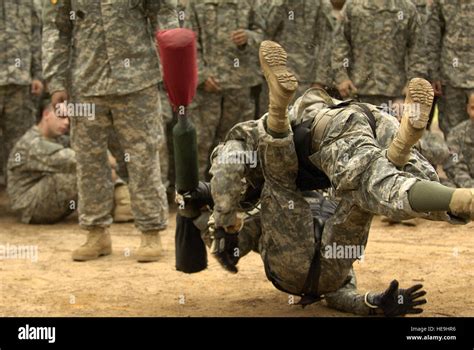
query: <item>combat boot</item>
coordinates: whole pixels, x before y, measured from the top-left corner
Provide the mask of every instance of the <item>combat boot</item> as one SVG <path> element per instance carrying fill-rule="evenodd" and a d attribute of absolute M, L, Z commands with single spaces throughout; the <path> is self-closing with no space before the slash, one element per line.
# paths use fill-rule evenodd
<path fill-rule="evenodd" d="M 434 93 L 431 84 L 424 79 L 419 78 L 415 78 L 410 81 L 408 87 L 400 127 L 394 139 L 390 145 L 387 154 L 387 158 L 395 165 L 400 168 L 406 165 L 409 160 L 412 147 L 421 139 L 428 123 L 434 97 Z"/>
<path fill-rule="evenodd" d="M 77 249 L 73 251 L 72 256 L 73 260 L 78 261 L 85 261 L 97 259 L 101 256 L 110 255 L 112 252 L 112 246 L 110 234 L 107 228 L 101 227 L 94 227 L 89 229 L 86 242 L 82 246 Z"/>
<path fill-rule="evenodd" d="M 259 52 L 259 56 L 261 67 L 269 88 L 269 108 L 267 120 L 267 127 L 270 131 L 281 134 L 289 133 L 290 125 L 287 115 L 288 106 L 293 98 L 298 86 L 297 80 L 293 73 L 287 68 L 287 53 L 280 45 L 272 41 L 263 41 L 260 46 Z"/>
<path fill-rule="evenodd" d="M 124 185 L 119 185 L 115 187 L 114 196 L 114 205 L 113 216 L 114 222 L 126 222 L 133 221 L 134 217 L 131 208 L 131 201 L 128 186 Z"/>
<path fill-rule="evenodd" d="M 461 218 L 466 219 L 474 220 L 474 189 L 465 189 L 461 188 L 455 190 L 451 199 L 449 207 L 452 214 Z"/>
<path fill-rule="evenodd" d="M 160 234 L 158 230 L 143 232 L 141 238 L 141 244 L 136 252 L 135 257 L 138 262 L 153 262 L 158 261 L 162 251 Z"/>

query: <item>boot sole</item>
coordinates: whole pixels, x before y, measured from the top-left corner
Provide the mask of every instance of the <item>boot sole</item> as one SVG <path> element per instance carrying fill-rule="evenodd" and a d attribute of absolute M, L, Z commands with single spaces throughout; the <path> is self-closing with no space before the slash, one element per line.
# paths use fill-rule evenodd
<path fill-rule="evenodd" d="M 416 129 L 422 129 L 426 128 L 434 99 L 434 92 L 430 83 L 424 79 L 420 78 L 415 78 L 410 81 L 408 88 L 408 92 L 406 100 L 406 106 L 409 105 L 409 113 L 404 113 L 404 117 L 408 117 L 408 120 L 412 127 Z"/>
<path fill-rule="evenodd" d="M 280 87 L 290 93 L 296 91 L 298 84 L 297 80 L 293 73 L 287 68 L 287 54 L 283 47 L 275 42 L 266 40 L 262 42 L 259 51 L 259 56 L 262 70 L 268 81 L 272 76 L 275 77 Z"/>
<path fill-rule="evenodd" d="M 112 254 L 112 250 L 110 249 L 111 250 L 106 250 L 101 252 L 98 256 L 74 256 L 72 257 L 74 261 L 80 261 L 78 262 L 89 261 L 94 260 L 104 256 L 110 255 Z"/>

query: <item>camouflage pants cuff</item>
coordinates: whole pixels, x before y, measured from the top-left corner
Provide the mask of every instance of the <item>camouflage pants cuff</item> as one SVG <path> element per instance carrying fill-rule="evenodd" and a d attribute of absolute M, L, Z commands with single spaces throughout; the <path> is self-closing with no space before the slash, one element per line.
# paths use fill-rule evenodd
<path fill-rule="evenodd" d="M 268 133 L 265 128 L 265 120 L 266 119 L 262 118 L 258 121 L 258 130 L 259 140 L 261 143 L 270 145 L 274 147 L 288 147 L 293 141 L 293 134 L 291 130 L 289 134 L 289 135 L 283 138 L 275 138 Z"/>

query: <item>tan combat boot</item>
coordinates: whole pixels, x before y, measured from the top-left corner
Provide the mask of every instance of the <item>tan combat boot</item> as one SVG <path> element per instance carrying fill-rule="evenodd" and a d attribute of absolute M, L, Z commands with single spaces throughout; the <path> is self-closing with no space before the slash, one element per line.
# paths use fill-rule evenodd
<path fill-rule="evenodd" d="M 419 78 L 415 78 L 410 81 L 406 98 L 400 127 L 387 152 L 387 157 L 392 163 L 398 167 L 403 167 L 409 160 L 412 147 L 420 140 L 426 128 L 431 110 L 434 97 L 434 93 L 431 84 L 424 79 Z"/>
<path fill-rule="evenodd" d="M 89 229 L 86 242 L 82 246 L 77 249 L 73 251 L 72 256 L 73 260 L 78 261 L 85 261 L 97 259 L 101 256 L 110 255 L 112 251 L 112 246 L 110 234 L 107 228 L 101 227 L 96 227 Z"/>
<path fill-rule="evenodd" d="M 133 221 L 134 217 L 131 208 L 131 201 L 129 191 L 127 185 L 119 185 L 115 187 L 114 196 L 114 205 L 113 216 L 114 222 L 126 222 Z"/>
<path fill-rule="evenodd" d="M 474 220 L 474 189 L 465 189 L 461 188 L 455 190 L 452 197 L 449 207 L 451 213 L 461 218 L 466 219 Z"/>
<path fill-rule="evenodd" d="M 153 262 L 158 261 L 162 251 L 160 234 L 158 230 L 143 232 L 141 238 L 141 244 L 136 252 L 135 257 L 138 262 Z"/>
<path fill-rule="evenodd" d="M 293 73 L 288 70 L 287 65 L 287 54 L 283 48 L 277 43 L 270 41 L 262 41 L 259 51 L 259 55 L 261 67 L 269 88 L 269 110 L 267 120 L 267 127 L 272 132 L 286 134 L 290 129 L 290 124 L 287 115 L 288 106 L 292 99 L 298 86 L 297 80 Z"/>

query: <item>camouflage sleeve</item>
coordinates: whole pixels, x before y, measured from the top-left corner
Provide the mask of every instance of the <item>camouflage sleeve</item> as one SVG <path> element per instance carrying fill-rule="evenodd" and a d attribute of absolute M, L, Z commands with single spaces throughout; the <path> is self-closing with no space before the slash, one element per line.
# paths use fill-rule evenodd
<path fill-rule="evenodd" d="M 415 6 L 413 4 L 412 10 L 413 12 L 410 19 L 408 34 L 408 51 L 406 68 L 407 79 L 408 81 L 416 77 L 428 78 L 427 57 L 427 52 L 424 43 L 424 35 L 422 28 L 421 18 L 417 11 Z"/>
<path fill-rule="evenodd" d="M 318 15 L 317 26 L 317 42 L 318 42 L 316 54 L 316 67 L 312 81 L 313 83 L 317 83 L 323 86 L 329 86 L 332 82 L 331 61 L 332 39 L 332 31 L 331 24 L 327 16 L 331 10 L 330 4 L 323 1 Z"/>
<path fill-rule="evenodd" d="M 32 63 L 31 70 L 32 78 L 38 80 L 42 80 L 42 74 L 41 51 L 41 22 L 37 12 L 34 8 L 32 11 L 32 37 L 33 39 L 31 44 L 32 56 Z"/>
<path fill-rule="evenodd" d="M 202 32 L 202 28 L 199 22 L 198 16 L 194 6 L 194 2 L 192 0 L 187 3 L 186 9 L 186 13 L 187 19 L 184 24 L 185 28 L 192 29 L 196 33 L 197 37 L 197 43 L 198 59 L 198 85 L 200 85 L 208 79 L 210 75 L 209 71 L 207 68 L 203 59 L 204 55 L 203 47 L 202 42 L 203 37 Z"/>
<path fill-rule="evenodd" d="M 265 23 L 261 10 L 256 2 L 253 3 L 250 13 L 251 18 L 249 22 L 250 24 L 250 28 L 246 29 L 247 37 L 248 35 L 248 40 L 247 45 L 254 49 L 258 50 L 259 47 L 264 37 L 264 33 Z"/>
<path fill-rule="evenodd" d="M 49 142 L 47 144 L 39 145 L 39 147 L 35 147 L 29 154 L 28 160 L 26 164 L 26 169 L 33 171 L 39 171 L 57 173 L 72 173 L 76 171 L 76 161 L 75 152 L 70 148 L 64 148 L 58 144 L 54 144 Z"/>
<path fill-rule="evenodd" d="M 233 158 L 231 156 L 247 150 L 244 141 L 231 140 L 218 146 L 214 151 L 212 155 L 212 165 L 210 171 L 212 177 L 211 182 L 211 189 L 214 202 L 214 215 L 216 227 L 225 227 L 234 225 L 235 223 L 242 191 L 242 182 L 245 172 L 245 165 L 237 162 L 225 161 Z"/>
<path fill-rule="evenodd" d="M 147 0 L 146 5 L 146 12 L 149 19 L 152 25 L 155 30 L 179 28 L 179 24 L 177 10 L 177 0 L 163 0 L 159 1 L 153 0 Z"/>
<path fill-rule="evenodd" d="M 50 93 L 67 89 L 67 74 L 72 33 L 72 24 L 70 20 L 70 15 L 71 9 L 70 0 L 59 0 L 55 2 L 48 0 L 43 0 L 43 35 L 42 42 L 43 76 L 47 83 L 48 87 Z"/>
<path fill-rule="evenodd" d="M 275 40 L 278 36 L 279 32 L 283 29 L 284 23 L 284 17 L 286 12 L 283 0 L 273 0 L 272 2 L 266 5 L 270 7 L 267 10 L 267 15 L 265 19 L 264 26 L 264 33 L 266 39 Z"/>
<path fill-rule="evenodd" d="M 451 180 L 457 187 L 472 188 L 474 187 L 474 180 L 470 174 L 469 167 L 463 154 L 463 146 L 464 138 L 455 131 L 459 128 L 454 128 L 449 134 L 447 139 L 447 143 L 449 148 L 451 152 L 451 156 L 444 165 L 444 170 L 449 180 Z"/>
<path fill-rule="evenodd" d="M 329 307 L 340 311 L 347 312 L 363 316 L 367 316 L 371 314 L 371 309 L 365 303 L 365 296 L 358 293 L 356 286 L 356 277 L 352 269 L 350 273 L 349 272 L 350 279 L 347 284 L 346 284 L 335 292 L 325 294 L 325 299 Z"/>
<path fill-rule="evenodd" d="M 439 0 L 435 0 L 430 4 L 428 6 L 428 17 L 426 25 L 428 48 L 429 53 L 428 55 L 430 71 L 432 72 L 431 80 L 436 81 L 441 80 L 441 55 L 442 33 L 444 30 L 444 22 L 441 15 L 440 8 L 440 4 Z"/>
<path fill-rule="evenodd" d="M 349 79 L 348 70 L 350 64 L 351 54 L 351 26 L 350 22 L 351 0 L 348 0 L 341 13 L 341 22 L 339 22 L 335 31 L 332 51 L 331 64 L 336 84 L 339 84 L 344 81 Z"/>

